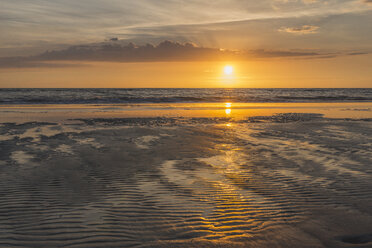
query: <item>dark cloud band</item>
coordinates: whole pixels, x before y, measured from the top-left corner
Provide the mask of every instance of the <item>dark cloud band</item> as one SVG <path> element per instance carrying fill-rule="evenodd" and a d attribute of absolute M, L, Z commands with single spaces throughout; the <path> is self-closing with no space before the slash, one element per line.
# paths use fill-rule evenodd
<path fill-rule="evenodd" d="M 180 43 L 166 40 L 155 46 L 151 44 L 142 45 L 138 46 L 133 43 L 123 44 L 122 41 L 116 38 L 112 38 L 107 42 L 100 43 L 100 44 L 72 46 L 64 50 L 52 51 L 47 51 L 41 54 L 35 56 L 21 57 L 14 57 L 0 58 L 0 68 L 64 67 L 84 65 L 80 62 L 100 62 L 98 61 L 129 63 L 130 62 L 160 62 L 183 61 L 229 61 L 233 60 L 238 61 L 250 60 L 258 58 L 301 58 L 305 59 L 314 58 L 330 58 L 345 55 L 359 55 L 368 54 L 368 52 L 358 51 L 353 51 L 346 53 L 323 53 L 312 51 L 269 50 L 261 49 L 246 51 L 235 51 L 213 48 L 199 47 L 191 43 Z"/>

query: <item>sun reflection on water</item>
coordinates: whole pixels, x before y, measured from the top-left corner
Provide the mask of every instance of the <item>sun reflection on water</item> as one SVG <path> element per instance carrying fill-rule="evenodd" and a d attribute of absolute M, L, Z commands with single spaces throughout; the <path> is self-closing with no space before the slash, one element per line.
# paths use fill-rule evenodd
<path fill-rule="evenodd" d="M 226 103 L 225 104 L 225 111 L 226 115 L 230 115 L 232 111 L 231 109 L 232 105 L 232 103 L 228 102 Z"/>

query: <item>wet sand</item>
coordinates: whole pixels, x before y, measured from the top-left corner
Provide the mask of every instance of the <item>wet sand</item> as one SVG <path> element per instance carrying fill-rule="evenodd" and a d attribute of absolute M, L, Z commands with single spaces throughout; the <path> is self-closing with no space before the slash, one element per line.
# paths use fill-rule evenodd
<path fill-rule="evenodd" d="M 240 109 L 227 105 L 209 111 L 217 111 L 221 115 L 209 116 L 179 116 L 168 107 L 167 116 L 159 117 L 144 116 L 142 110 L 131 109 L 131 117 L 110 115 L 106 112 L 85 111 L 88 115 L 76 116 L 74 111 L 64 112 L 65 120 L 57 118 L 58 110 L 51 108 L 45 113 L 33 112 L 26 108 L 21 109 L 25 114 L 15 121 L 13 116 L 2 115 L 0 130 L 0 247 L 372 247 L 372 117 L 367 103 L 362 106 L 357 105 L 334 108 L 327 106 L 313 108 L 275 108 L 275 113 L 265 109 L 260 114 L 232 116 Z M 335 119 L 327 115 L 327 111 L 339 115 Z"/>
<path fill-rule="evenodd" d="M 69 119 L 86 118 L 154 118 L 160 117 L 197 118 L 222 118 L 245 119 L 249 117 L 260 116 L 269 116 L 281 113 L 319 113 L 330 118 L 372 118 L 372 102 L 314 103 L 235 103 L 227 102 L 225 103 L 194 103 L 130 104 L 64 104 L 50 105 L 45 104 L 39 105 L 0 105 L 0 123 L 5 122 L 14 122 L 19 123 L 36 121 L 53 122 L 62 122 Z"/>

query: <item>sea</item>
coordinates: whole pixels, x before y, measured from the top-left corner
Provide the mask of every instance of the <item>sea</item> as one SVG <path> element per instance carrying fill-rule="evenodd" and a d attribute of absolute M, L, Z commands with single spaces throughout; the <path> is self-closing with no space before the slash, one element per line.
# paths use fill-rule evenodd
<path fill-rule="evenodd" d="M 0 89 L 0 105 L 17 104 L 122 104 L 147 103 L 204 103 L 225 102 L 227 101 L 240 103 L 283 102 L 372 102 L 372 88 L 236 88 L 232 89 L 222 88 L 76 88 L 72 89 L 60 88 L 47 89 L 35 88 L 7 88 L 5 89 Z"/>

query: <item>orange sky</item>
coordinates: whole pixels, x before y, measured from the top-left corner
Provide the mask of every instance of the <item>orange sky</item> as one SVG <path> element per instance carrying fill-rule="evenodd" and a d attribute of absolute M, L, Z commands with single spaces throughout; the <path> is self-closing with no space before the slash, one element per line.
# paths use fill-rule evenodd
<path fill-rule="evenodd" d="M 370 0 L 230 0 L 207 0 L 201 1 L 175 0 L 150 1 L 146 0 L 96 0 L 92 1 L 60 0 L 37 1 L 21 0 L 2 0 L 0 11 L 0 28 L 2 35 L 0 39 L 0 87 L 48 87 L 52 88 L 75 87 L 145 87 L 157 88 L 170 87 L 372 87 L 372 4 Z M 227 64 L 234 66 L 234 73 L 230 78 L 223 75 L 223 67 Z"/>
<path fill-rule="evenodd" d="M 358 55 L 325 59 L 256 59 L 251 61 L 201 62 L 159 62 L 137 63 L 89 62 L 75 67 L 39 68 L 0 69 L 0 81 L 2 87 L 38 87 L 42 88 L 55 87 L 128 87 L 132 88 L 139 87 L 163 88 L 170 87 L 300 87 L 372 87 L 372 60 L 370 55 Z M 232 65 L 235 70 L 231 76 L 224 75 L 223 70 L 225 65 Z"/>

